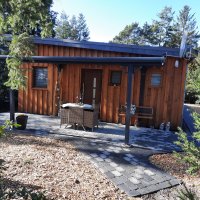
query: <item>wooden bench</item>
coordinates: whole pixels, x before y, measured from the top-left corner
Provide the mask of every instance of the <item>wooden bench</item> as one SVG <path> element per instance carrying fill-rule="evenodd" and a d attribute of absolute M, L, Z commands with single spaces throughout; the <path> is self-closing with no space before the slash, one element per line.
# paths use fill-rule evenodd
<path fill-rule="evenodd" d="M 137 117 L 137 118 L 152 119 L 153 119 L 153 108 L 151 107 L 138 106 L 137 108 L 136 106 L 136 113 L 135 113 Z"/>
<path fill-rule="evenodd" d="M 138 106 L 137 108 L 136 106 L 136 110 L 135 117 L 136 118 L 135 121 L 136 119 L 135 123 L 137 126 L 138 122 L 138 119 L 146 119 L 151 120 L 151 125 L 153 125 L 153 108 L 151 107 L 142 106 Z"/>
<path fill-rule="evenodd" d="M 135 122 L 134 123 L 136 126 L 138 122 L 138 119 L 148 119 L 152 121 L 153 121 L 153 108 L 151 107 L 141 106 L 137 106 L 136 109 L 135 113 L 130 115 L 132 116 L 130 117 L 133 117 Z M 119 123 L 121 118 L 121 117 L 126 116 L 126 106 L 120 106 L 118 115 L 119 117 Z"/>

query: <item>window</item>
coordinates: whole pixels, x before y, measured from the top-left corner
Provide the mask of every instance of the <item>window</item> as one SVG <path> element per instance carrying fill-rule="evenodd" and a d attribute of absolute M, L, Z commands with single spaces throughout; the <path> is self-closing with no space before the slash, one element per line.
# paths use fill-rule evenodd
<path fill-rule="evenodd" d="M 161 86 L 161 81 L 162 79 L 161 74 L 152 74 L 151 77 L 151 86 L 152 86 L 156 87 Z"/>
<path fill-rule="evenodd" d="M 37 68 L 33 68 L 33 87 L 40 88 L 47 88 L 48 82 L 48 70 L 45 66 L 45 68 L 43 68 L 35 67 Z"/>
<path fill-rule="evenodd" d="M 121 71 L 111 71 L 110 76 L 110 85 L 116 86 L 121 84 L 121 73 L 122 75 Z"/>

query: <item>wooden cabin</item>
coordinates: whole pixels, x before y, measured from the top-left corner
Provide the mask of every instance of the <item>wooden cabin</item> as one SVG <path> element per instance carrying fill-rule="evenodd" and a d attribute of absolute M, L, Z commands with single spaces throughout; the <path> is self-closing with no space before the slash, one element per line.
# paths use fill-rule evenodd
<path fill-rule="evenodd" d="M 128 66 L 120 64 L 104 64 L 68 63 L 59 65 L 47 62 L 45 63 L 35 62 L 33 63 L 24 63 L 22 67 L 26 69 L 25 71 L 27 78 L 27 86 L 25 90 L 20 90 L 18 100 L 18 112 L 24 112 L 45 115 L 57 115 L 58 113 L 60 104 L 68 102 L 76 102 L 81 97 L 84 103 L 93 104 L 94 102 L 100 105 L 100 120 L 108 122 L 119 123 L 119 107 L 126 104 L 127 86 L 127 78 Z M 35 38 L 36 50 L 36 55 L 48 57 L 48 56 L 89 57 L 152 57 L 167 56 L 164 65 L 151 65 L 145 68 L 143 65 L 135 67 L 132 84 L 132 104 L 139 106 L 145 106 L 153 108 L 153 124 L 157 129 L 161 123 L 171 122 L 172 129 L 175 129 L 181 125 L 184 96 L 185 81 L 186 77 L 187 60 L 183 58 L 179 58 L 179 49 L 158 47 L 127 45 L 108 43 L 102 43 L 83 41 L 74 41 L 55 39 L 43 39 Z M 144 123 L 149 124 L 149 120 L 144 120 Z M 123 117 L 122 123 L 126 122 Z"/>

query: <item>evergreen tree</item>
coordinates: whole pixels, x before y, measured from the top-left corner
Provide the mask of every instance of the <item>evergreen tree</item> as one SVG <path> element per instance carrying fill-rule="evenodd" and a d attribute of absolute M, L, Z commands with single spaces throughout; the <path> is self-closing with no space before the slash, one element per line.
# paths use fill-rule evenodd
<path fill-rule="evenodd" d="M 175 154 L 180 160 L 180 161 L 185 163 L 188 165 L 189 165 L 187 172 L 190 173 L 195 173 L 199 171 L 200 169 L 200 145 L 199 147 L 200 139 L 200 115 L 196 113 L 193 113 L 192 115 L 194 119 L 194 123 L 195 125 L 196 131 L 192 133 L 191 138 L 192 139 L 188 139 L 188 135 L 180 128 L 178 133 L 176 133 L 178 136 L 178 141 L 174 143 L 181 147 L 181 150 L 184 152 L 182 153 L 176 152 Z"/>
<path fill-rule="evenodd" d="M 187 40 L 187 45 L 192 45 L 192 46 L 197 48 L 198 44 L 198 41 L 200 37 L 199 31 L 198 33 L 197 28 L 197 23 L 195 18 L 195 14 L 190 14 L 191 10 L 191 9 L 189 6 L 185 5 L 181 11 L 180 11 L 178 16 L 177 17 L 174 27 L 174 33 L 173 37 L 174 41 L 174 45 L 172 46 L 176 46 L 179 47 L 180 45 L 182 36 L 184 32 L 187 32 L 188 35 Z"/>
<path fill-rule="evenodd" d="M 69 39 L 74 40 L 78 40 L 78 35 L 77 24 L 77 20 L 75 15 L 74 14 L 70 20 L 71 31 L 69 37 Z"/>
<path fill-rule="evenodd" d="M 190 64 L 188 68 L 186 84 L 186 92 L 185 101 L 188 103 L 200 103 L 200 55 L 191 63 Z"/>
<path fill-rule="evenodd" d="M 56 13 L 50 10 L 53 1 L 51 0 L 44 0 L 46 1 L 40 0 L 35 1 L 23 0 L 0 0 L 0 33 L 12 33 L 13 35 L 17 35 L 21 34 L 25 32 L 29 34 L 41 35 L 43 37 L 51 37 L 53 33 L 53 24 L 55 21 Z"/>
<path fill-rule="evenodd" d="M 152 41 L 154 36 L 152 34 L 152 29 L 151 25 L 149 25 L 146 21 L 145 23 L 141 29 L 141 35 L 140 37 L 141 43 L 139 44 L 144 45 L 151 45 L 151 42 L 153 45 L 153 41 Z"/>
<path fill-rule="evenodd" d="M 175 19 L 175 13 L 171 7 L 165 7 L 158 15 L 158 19 L 153 20 L 151 24 L 145 23 L 141 28 L 138 23 L 132 23 L 131 25 L 127 25 L 118 35 L 113 38 L 112 42 L 129 44 L 144 45 L 164 46 L 167 47 L 180 47 L 182 36 L 185 31 L 188 33 L 187 44 L 197 48 L 200 35 L 197 30 L 196 20 L 194 14 L 190 14 L 191 10 L 190 6 L 184 6 L 182 10 L 181 10 Z"/>
<path fill-rule="evenodd" d="M 71 28 L 68 17 L 65 12 L 62 12 L 60 18 L 57 22 L 57 26 L 55 32 L 56 30 L 56 37 L 59 38 L 69 38 L 71 34 Z"/>
<path fill-rule="evenodd" d="M 78 38 L 76 39 L 81 40 L 89 40 L 89 29 L 88 29 L 84 15 L 81 13 L 80 13 L 78 17 L 77 24 L 77 32 Z"/>
<path fill-rule="evenodd" d="M 87 26 L 85 18 L 83 14 L 79 14 L 78 18 L 74 15 L 73 15 L 70 20 L 69 18 L 64 11 L 62 13 L 59 20 L 57 21 L 57 25 L 55 30 L 56 32 L 56 37 L 59 38 L 75 40 L 80 40 L 78 41 L 85 40 L 89 40 L 89 30 Z"/>
<path fill-rule="evenodd" d="M 139 45 L 141 42 L 141 29 L 138 23 L 137 22 L 133 23 L 130 25 L 128 25 L 119 33 L 120 34 L 114 37 L 112 42 L 116 43 L 131 44 Z"/>
<path fill-rule="evenodd" d="M 153 20 L 151 27 L 152 33 L 153 31 L 152 37 L 149 38 L 149 43 L 151 43 L 160 46 L 170 46 L 171 42 L 171 36 L 173 32 L 173 26 L 172 21 L 173 23 L 174 12 L 173 12 L 171 7 L 165 7 L 158 15 L 159 20 Z"/>

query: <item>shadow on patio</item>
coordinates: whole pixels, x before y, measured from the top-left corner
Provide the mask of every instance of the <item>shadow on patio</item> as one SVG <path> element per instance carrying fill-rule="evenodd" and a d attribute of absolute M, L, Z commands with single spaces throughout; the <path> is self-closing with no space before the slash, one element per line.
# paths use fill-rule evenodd
<path fill-rule="evenodd" d="M 29 118 L 28 120 L 27 129 L 23 131 L 18 131 L 16 132 L 31 133 L 35 135 L 46 136 L 50 134 L 59 135 L 62 137 L 68 136 L 69 137 L 76 137 L 78 136 L 82 138 L 93 138 L 98 139 L 104 141 L 110 141 L 122 144 L 124 143 L 125 136 L 124 135 L 125 126 L 121 124 L 116 124 L 110 123 L 100 122 L 99 127 L 94 129 L 94 132 L 88 131 L 79 130 L 75 130 L 70 127 L 65 128 L 64 124 L 60 129 L 60 120 L 58 117 L 46 116 L 42 115 L 28 114 Z M 130 126 L 130 145 L 134 147 L 144 148 L 160 152 L 171 152 L 175 150 L 181 150 L 173 142 L 177 140 L 177 136 L 172 132 L 167 132 L 154 129 L 138 127 Z M 9 119 L 9 113 L 0 113 L 0 123 L 3 123 L 4 119 Z"/>

